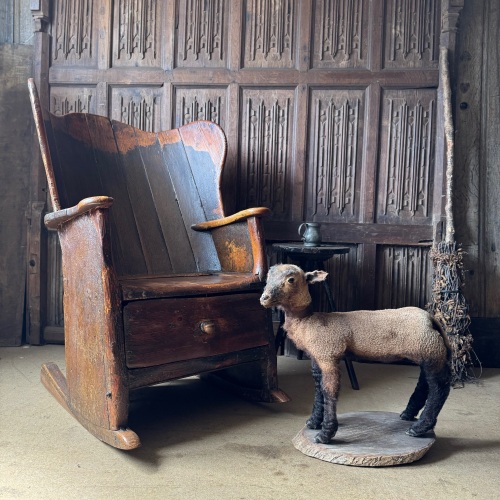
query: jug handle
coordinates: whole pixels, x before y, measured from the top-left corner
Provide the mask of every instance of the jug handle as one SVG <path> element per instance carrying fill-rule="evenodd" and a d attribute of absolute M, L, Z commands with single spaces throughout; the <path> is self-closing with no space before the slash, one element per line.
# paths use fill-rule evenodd
<path fill-rule="evenodd" d="M 301 230 L 305 227 L 306 229 L 307 227 L 307 223 L 303 223 L 299 226 L 298 231 L 298 233 L 303 241 L 305 240 L 304 234 L 302 233 L 306 232 Z"/>

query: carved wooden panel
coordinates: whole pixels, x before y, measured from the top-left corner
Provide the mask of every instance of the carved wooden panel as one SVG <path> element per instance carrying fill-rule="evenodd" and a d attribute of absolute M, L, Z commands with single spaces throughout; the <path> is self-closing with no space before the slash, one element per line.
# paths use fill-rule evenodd
<path fill-rule="evenodd" d="M 440 2 L 435 0 L 387 0 L 385 24 L 386 33 L 385 56 L 385 67 L 390 68 L 397 67 L 414 68 L 437 66 L 438 58 L 438 47 L 439 43 L 438 30 L 440 22 L 438 14 Z"/>
<path fill-rule="evenodd" d="M 436 112 L 436 94 L 434 90 L 405 91 L 385 91 L 383 101 L 383 116 L 380 147 L 380 159 L 379 198 L 377 219 L 379 222 L 402 221 L 406 223 L 414 223 L 431 222 L 432 192 L 434 169 L 434 144 Z"/>
<path fill-rule="evenodd" d="M 113 28 L 113 66 L 124 67 L 135 67 L 139 66 L 152 67 L 161 65 L 161 55 L 162 45 L 160 37 L 161 33 L 160 21 L 162 17 L 161 9 L 165 7 L 165 2 L 157 0 L 115 0 L 114 5 Z"/>
<path fill-rule="evenodd" d="M 162 89 L 158 88 L 113 87 L 111 90 L 111 107 L 110 118 L 123 122 L 146 131 L 155 132 L 161 130 L 161 111 Z"/>
<path fill-rule="evenodd" d="M 327 278 L 334 300 L 337 311 L 349 311 L 355 309 L 357 305 L 360 288 L 356 270 L 358 265 L 358 247 L 355 245 L 345 245 L 350 247 L 349 253 L 334 255 L 322 264 L 324 269 L 328 274 Z M 310 291 L 312 296 L 315 309 L 318 310 L 328 311 L 329 307 L 328 300 L 322 286 L 315 285 L 310 287 Z M 288 253 L 284 262 L 298 265 L 300 262 L 294 259 Z M 278 257 L 275 253 L 269 252 L 270 265 L 276 264 Z"/>
<path fill-rule="evenodd" d="M 288 68 L 293 67 L 295 63 L 294 56 L 297 30 L 296 25 L 298 17 L 297 0 L 246 0 L 245 8 L 246 27 L 244 37 L 244 61 L 242 66 L 249 67 L 263 68 L 267 67 Z"/>
<path fill-rule="evenodd" d="M 357 246 L 353 245 L 348 254 L 335 255 L 325 263 L 325 269 L 329 274 L 327 279 L 334 298 L 337 311 L 349 311 L 358 308 L 358 296 L 360 289 L 357 270 L 358 264 L 358 250 Z M 322 310 L 328 310 L 328 305 L 324 294 L 322 294 L 322 301 L 320 304 Z"/>
<path fill-rule="evenodd" d="M 241 147 L 239 164 L 241 168 L 241 195 L 240 206 L 265 206 L 272 209 L 276 218 L 280 218 L 286 216 L 290 208 L 289 203 L 291 196 L 291 183 L 292 175 L 291 170 L 293 109 L 294 95 L 293 90 L 283 89 L 278 90 L 256 89 L 245 89 L 242 93 Z"/>
<path fill-rule="evenodd" d="M 378 248 L 377 263 L 378 268 L 376 290 L 376 305 L 377 309 L 402 307 L 407 306 L 416 306 L 424 308 L 430 298 L 432 271 L 428 256 L 429 252 L 429 247 L 383 246 Z"/>
<path fill-rule="evenodd" d="M 418 243 L 432 239 L 433 224 L 442 218 L 439 198 L 443 169 L 443 137 L 438 132 L 438 44 L 454 45 L 454 31 L 462 0 L 50 0 L 48 9 L 34 10 L 40 44 L 36 57 L 37 81 L 51 110 L 61 115 L 75 110 L 103 114 L 151 132 L 179 126 L 197 119 L 211 120 L 223 126 L 229 141 L 223 181 L 225 208 L 229 213 L 252 206 L 268 206 L 274 214 L 265 221 L 266 238 L 275 241 L 298 240 L 297 228 L 305 219 L 321 222 L 324 241 L 354 245 L 347 262 L 330 261 L 331 281 L 344 308 L 387 306 L 409 287 L 428 287 L 425 280 L 409 282 L 407 273 L 426 258 Z M 379 298 L 390 267 L 392 290 Z M 342 273 L 345 264 L 349 278 L 342 275 L 338 286 L 335 275 Z M 51 270 L 50 280 L 58 279 Z M 56 294 L 56 284 L 49 287 Z"/>
<path fill-rule="evenodd" d="M 178 18 L 178 29 L 176 57 L 176 67 L 222 67 L 226 65 L 227 59 L 227 41 L 229 4 L 231 0 L 177 0 Z"/>
<path fill-rule="evenodd" d="M 226 112 L 227 114 L 227 97 L 225 88 L 218 88 L 178 87 L 175 90 L 175 115 L 173 120 L 175 127 L 178 127 L 196 120 L 207 120 L 215 122 L 224 129 L 227 122 Z"/>
<path fill-rule="evenodd" d="M 57 115 L 63 115 L 73 112 L 96 113 L 97 108 L 96 93 L 96 87 L 64 86 L 52 86 L 50 93 L 50 111 Z"/>
<path fill-rule="evenodd" d="M 367 46 L 369 34 L 368 22 L 369 12 L 369 2 L 365 0 L 316 0 L 313 10 L 313 44 L 312 67 L 317 68 L 343 68 L 364 67 L 367 63 Z"/>
<path fill-rule="evenodd" d="M 93 0 L 55 0 L 53 6 L 52 45 L 52 65 L 65 64 L 91 66 L 97 64 L 97 48 L 96 9 Z"/>
<path fill-rule="evenodd" d="M 361 147 L 363 143 L 363 135 L 364 91 L 328 90 L 312 90 L 310 103 L 311 117 L 309 131 L 308 191 L 308 218 L 320 221 L 345 221 L 356 220 L 359 213 L 359 193 L 361 161 Z"/>

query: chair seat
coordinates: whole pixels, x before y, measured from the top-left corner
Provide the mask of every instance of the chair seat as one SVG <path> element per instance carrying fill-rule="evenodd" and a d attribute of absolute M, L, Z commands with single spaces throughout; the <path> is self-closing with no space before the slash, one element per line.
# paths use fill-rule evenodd
<path fill-rule="evenodd" d="M 257 275 L 249 273 L 212 272 L 214 273 L 192 273 L 188 274 L 159 276 L 153 275 L 145 276 L 124 277 L 119 279 L 122 292 L 122 297 L 124 301 L 193 296 L 203 296 L 226 293 L 260 291 L 263 286 Z"/>

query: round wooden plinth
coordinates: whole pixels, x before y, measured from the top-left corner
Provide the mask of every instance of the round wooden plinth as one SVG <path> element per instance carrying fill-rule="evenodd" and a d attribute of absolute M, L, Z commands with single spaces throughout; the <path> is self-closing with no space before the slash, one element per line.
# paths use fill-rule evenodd
<path fill-rule="evenodd" d="M 345 465 L 371 467 L 391 466 L 410 463 L 420 459 L 429 449 L 435 441 L 435 435 L 432 431 L 421 437 L 411 437 L 405 434 L 411 423 L 400 419 L 398 413 L 382 412 L 357 412 L 338 415 L 339 427 L 336 435 L 329 444 L 314 443 L 314 439 L 318 431 L 309 429 L 305 427 L 296 435 L 292 442 L 297 449 L 307 455 L 328 462 Z"/>

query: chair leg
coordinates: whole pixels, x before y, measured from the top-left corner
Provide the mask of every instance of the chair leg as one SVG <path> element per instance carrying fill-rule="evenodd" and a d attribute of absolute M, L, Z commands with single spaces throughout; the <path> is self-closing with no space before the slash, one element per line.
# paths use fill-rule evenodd
<path fill-rule="evenodd" d="M 109 429 L 98 426 L 86 419 L 75 409 L 72 403 L 67 384 L 66 379 L 59 368 L 55 363 L 47 363 L 42 365 L 41 374 L 41 381 L 46 388 L 55 398 L 83 427 L 100 440 L 116 448 L 127 450 L 131 450 L 140 446 L 140 440 L 136 433 L 129 429 Z"/>
<path fill-rule="evenodd" d="M 201 374 L 202 378 L 215 382 L 234 393 L 243 398 L 254 402 L 281 403 L 290 401 L 289 396 L 278 387 L 276 356 L 273 344 L 268 346 L 255 348 L 244 353 L 235 353 L 233 361 L 235 364 L 226 368 L 210 373 Z M 246 355 L 249 362 L 245 362 Z"/>
<path fill-rule="evenodd" d="M 284 316 L 283 312 L 279 311 L 279 326 L 275 338 L 275 348 L 276 354 L 284 355 L 285 345 L 286 333 L 283 327 L 284 320 Z"/>
<path fill-rule="evenodd" d="M 347 371 L 350 381 L 352 389 L 357 390 L 359 390 L 359 383 L 358 383 L 356 374 L 350 358 L 346 357 L 344 359 Z"/>
<path fill-rule="evenodd" d="M 359 384 L 357 380 L 356 374 L 351 360 L 347 357 L 344 358 L 346 367 L 350 381 L 352 389 L 359 390 Z M 330 288 L 327 282 L 323 281 L 324 288 L 326 293 L 331 312 L 336 312 L 336 306 L 334 298 Z"/>

